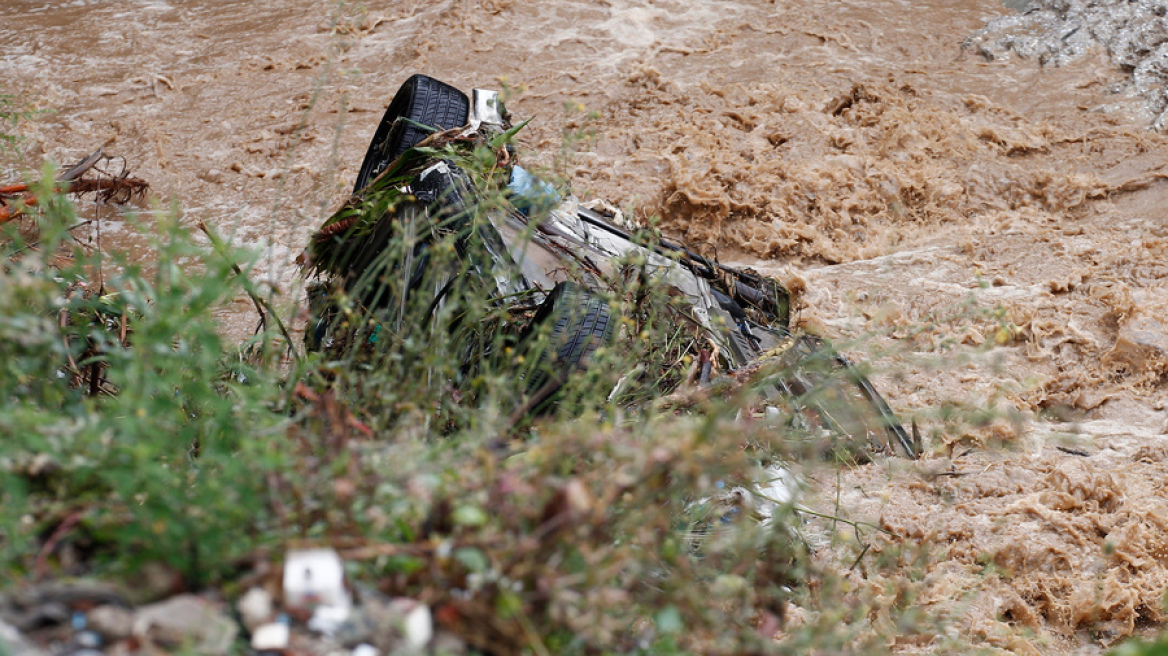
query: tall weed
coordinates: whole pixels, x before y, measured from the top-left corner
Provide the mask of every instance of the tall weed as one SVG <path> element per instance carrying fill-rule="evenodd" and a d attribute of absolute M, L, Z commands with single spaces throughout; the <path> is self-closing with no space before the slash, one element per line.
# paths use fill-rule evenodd
<path fill-rule="evenodd" d="M 241 284 L 228 259 L 212 256 L 172 220 L 163 218 L 147 232 L 151 249 L 149 267 L 116 255 L 103 263 L 69 240 L 67 230 L 76 220 L 68 200 L 52 192 L 52 176 L 47 172 L 37 195 L 49 201 L 28 210 L 40 236 L 31 244 L 12 229 L 0 251 L 4 267 L 0 274 L 0 430 L 7 438 L 0 447 L 4 469 L 24 475 L 6 475 L 0 512 L 6 525 L 21 527 L 0 540 L 4 569 L 19 572 L 28 549 L 63 519 L 71 516 L 102 558 L 124 565 L 127 552 L 174 565 L 197 581 L 230 565 L 232 555 L 246 551 L 260 537 L 265 518 L 262 483 L 253 476 L 255 466 L 280 459 L 270 440 L 286 420 L 277 412 L 281 396 L 273 370 L 249 367 L 220 339 L 210 311 L 239 292 Z M 104 285 L 95 284 L 97 266 L 105 267 Z M 179 265 L 191 257 L 200 262 L 196 267 Z"/>

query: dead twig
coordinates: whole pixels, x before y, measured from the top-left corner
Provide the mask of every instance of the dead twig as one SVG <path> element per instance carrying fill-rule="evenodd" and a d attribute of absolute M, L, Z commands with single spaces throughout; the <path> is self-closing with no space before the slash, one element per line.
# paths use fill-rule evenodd
<path fill-rule="evenodd" d="M 286 341 L 288 351 L 298 363 L 300 358 L 294 347 L 295 343 L 286 327 L 270 304 L 259 296 L 250 280 L 236 263 L 232 261 L 231 266 L 236 275 L 240 277 L 244 289 L 254 304 L 261 319 L 261 327 L 266 326 L 267 315 L 265 309 L 270 312 L 278 329 Z M 201 220 L 196 226 L 209 238 L 214 250 L 230 261 L 223 243 Z"/>
<path fill-rule="evenodd" d="M 120 204 L 143 196 L 149 188 L 149 183 L 130 174 L 124 158 L 105 156 L 101 147 L 80 162 L 67 169 L 57 177 L 54 187 L 55 192 L 81 195 L 94 193 L 99 201 Z M 39 199 L 31 192 L 28 183 L 13 183 L 0 186 L 0 225 L 24 215 L 23 208 L 38 205 Z M 121 169 L 115 174 L 97 166 L 98 162 L 122 159 Z"/>
<path fill-rule="evenodd" d="M 100 201 L 118 204 L 126 203 L 135 198 L 140 197 L 149 189 L 149 184 L 140 178 L 128 176 L 121 176 L 112 178 L 99 178 L 95 179 L 85 178 L 73 182 L 67 189 L 68 193 L 77 194 L 96 193 Z"/>
<path fill-rule="evenodd" d="M 52 553 L 72 528 L 78 524 L 84 517 L 86 510 L 79 510 L 70 514 L 61 522 L 41 548 L 34 563 L 34 575 L 37 580 L 43 579 L 46 574 L 48 556 Z"/>
<path fill-rule="evenodd" d="M 849 569 L 850 570 L 854 570 L 860 563 L 865 554 L 866 555 L 870 548 L 871 544 L 865 544 L 863 549 L 857 557 Z"/>
<path fill-rule="evenodd" d="M 553 373 L 545 385 L 538 390 L 510 415 L 508 423 L 512 426 L 518 426 L 522 419 L 561 388 L 566 381 L 562 375 Z"/>

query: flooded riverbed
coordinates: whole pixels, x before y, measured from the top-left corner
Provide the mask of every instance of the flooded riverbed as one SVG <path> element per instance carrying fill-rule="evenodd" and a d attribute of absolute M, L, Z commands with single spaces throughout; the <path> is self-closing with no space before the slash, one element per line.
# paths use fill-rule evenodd
<path fill-rule="evenodd" d="M 899 414 L 916 419 L 930 441 L 933 458 L 917 468 L 895 462 L 850 469 L 838 482 L 842 508 L 891 532 L 869 547 L 887 553 L 923 545 L 933 560 L 912 589 L 925 610 L 953 619 L 959 641 L 1026 653 L 1098 652 L 1109 642 L 1164 622 L 1162 601 L 1168 581 L 1168 507 L 1161 488 L 1168 466 L 1163 309 L 1168 306 L 1165 148 L 1139 93 L 1125 90 L 1126 74 L 1098 51 L 1050 68 L 1013 56 L 990 60 L 961 46 L 968 36 L 1011 9 L 994 0 L 847 0 L 829 3 L 661 0 L 541 3 L 530 0 L 462 0 L 341 5 L 326 1 L 0 0 L 4 91 L 49 112 L 23 127 L 26 161 L 72 162 L 103 145 L 151 183 L 161 209 L 175 201 L 189 225 L 202 220 L 261 252 L 257 272 L 289 298 L 301 289 L 292 261 L 311 231 L 348 194 L 374 126 L 401 80 L 425 72 L 463 88 L 508 86 L 513 114 L 536 119 L 521 135 L 528 164 L 562 173 L 580 195 L 604 197 L 726 260 L 751 264 L 805 290 L 798 320 L 874 358 L 878 382 Z M 102 245 L 136 251 L 142 238 L 105 207 Z M 223 315 L 226 332 L 241 338 L 255 322 L 245 298 Z M 877 590 L 904 572 L 856 567 L 856 587 Z M 823 551 L 824 562 L 850 564 L 858 551 Z M 822 482 L 820 493 L 834 504 L 836 480 Z M 941 644 L 938 635 L 897 649 Z"/>

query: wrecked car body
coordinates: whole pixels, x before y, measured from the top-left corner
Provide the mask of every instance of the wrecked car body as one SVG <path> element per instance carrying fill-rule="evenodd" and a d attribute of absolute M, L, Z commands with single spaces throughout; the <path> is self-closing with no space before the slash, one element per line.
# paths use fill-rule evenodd
<path fill-rule="evenodd" d="M 455 277 L 476 276 L 491 304 L 522 306 L 532 311 L 520 315 L 516 344 L 533 341 L 536 330 L 551 331 L 540 366 L 521 375 L 522 405 L 515 417 L 544 409 L 569 379 L 587 368 L 598 348 L 638 337 L 625 330 L 603 293 L 636 276 L 667 294 L 700 333 L 702 344 L 683 383 L 708 389 L 716 377 L 746 380 L 762 369 L 772 373 L 766 383 L 767 416 L 780 414 L 803 429 L 843 436 L 866 451 L 918 457 L 919 438 L 909 434 L 861 371 L 817 337 L 790 331 L 790 295 L 779 282 L 754 271 L 727 266 L 662 238 L 647 240 L 611 205 L 564 196 L 516 164 L 510 139 L 521 126 L 512 126 L 497 92 L 475 89 L 473 99 L 435 79 L 415 74 L 400 88 L 375 134 L 348 203 L 322 226 L 306 252 L 306 266 L 324 282 L 310 287 L 311 320 L 305 337 L 310 350 L 351 348 L 406 319 L 406 296 L 432 313 L 442 307 Z M 490 174 L 506 176 L 502 203 L 483 190 L 491 180 L 473 175 L 452 154 L 460 144 L 476 144 L 491 154 Z M 341 331 L 335 294 L 339 291 L 365 308 L 384 308 L 378 327 Z M 458 234 L 452 245 L 464 266 L 460 271 L 433 272 L 439 237 Z M 411 246 L 389 264 L 380 263 L 392 240 L 404 238 Z M 402 284 L 386 292 L 387 272 Z"/>

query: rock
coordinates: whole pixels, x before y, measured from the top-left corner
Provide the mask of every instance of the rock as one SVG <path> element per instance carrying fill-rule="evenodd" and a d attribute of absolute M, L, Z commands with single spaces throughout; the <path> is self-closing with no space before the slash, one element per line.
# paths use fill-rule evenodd
<path fill-rule="evenodd" d="M 1162 367 L 1168 355 L 1168 327 L 1160 319 L 1144 315 L 1135 315 L 1122 323 L 1119 328 L 1114 348 L 1104 356 L 1104 363 L 1110 366 L 1122 366 L 1134 373 L 1147 370 L 1159 363 Z"/>
<path fill-rule="evenodd" d="M 290 639 L 290 629 L 287 623 L 280 622 L 263 624 L 256 628 L 252 636 L 251 644 L 252 648 L 258 651 L 282 651 L 288 647 Z"/>
<path fill-rule="evenodd" d="M 466 643 L 460 638 L 454 634 L 446 631 L 438 631 L 429 646 L 428 653 L 438 656 L 460 656 L 469 652 Z"/>
<path fill-rule="evenodd" d="M 105 605 L 95 608 L 87 614 L 87 626 L 108 642 L 115 642 L 131 635 L 134 623 L 134 613 L 130 610 L 116 605 Z"/>
<path fill-rule="evenodd" d="M 238 633 L 238 627 L 236 623 L 224 615 L 211 603 L 195 595 L 185 594 L 139 609 L 134 623 L 133 634 L 146 641 L 153 642 L 165 647 L 177 647 L 190 643 L 198 652 L 214 656 L 222 656 L 228 652 Z"/>
<path fill-rule="evenodd" d="M 184 586 L 182 574 L 172 567 L 153 561 L 145 564 L 131 577 L 127 581 L 125 586 L 126 594 L 133 605 L 139 606 L 165 599 L 181 591 Z"/>
<path fill-rule="evenodd" d="M 365 607 L 359 607 L 338 627 L 331 637 L 344 646 L 353 648 L 372 639 L 376 628 L 369 613 Z"/>
<path fill-rule="evenodd" d="M 44 627 L 65 625 L 69 623 L 72 613 L 64 602 L 52 600 L 47 600 L 33 606 L 20 615 L 13 615 L 9 618 L 19 630 L 27 631 Z"/>
<path fill-rule="evenodd" d="M 40 649 L 25 639 L 16 628 L 0 619 L 0 653 L 6 654 L 12 656 L 45 656 L 45 652 Z"/>
<path fill-rule="evenodd" d="M 392 652 L 404 645 L 415 651 L 424 647 L 433 639 L 434 631 L 430 608 L 426 604 L 407 598 L 386 599 L 382 597 L 366 596 L 362 603 L 338 629 L 334 636 L 338 642 L 351 648 L 367 641 L 384 652 Z"/>
<path fill-rule="evenodd" d="M 54 581 L 45 583 L 12 595 L 8 598 L 14 605 L 29 607 L 39 604 L 55 602 L 70 606 L 89 604 L 125 604 L 125 597 L 119 587 L 111 583 L 88 579 L 77 579 L 66 581 Z"/>
<path fill-rule="evenodd" d="M 262 588 L 252 587 L 239 600 L 236 606 L 244 626 L 250 631 L 254 631 L 257 627 L 270 621 L 274 613 L 274 609 L 272 595 Z"/>

